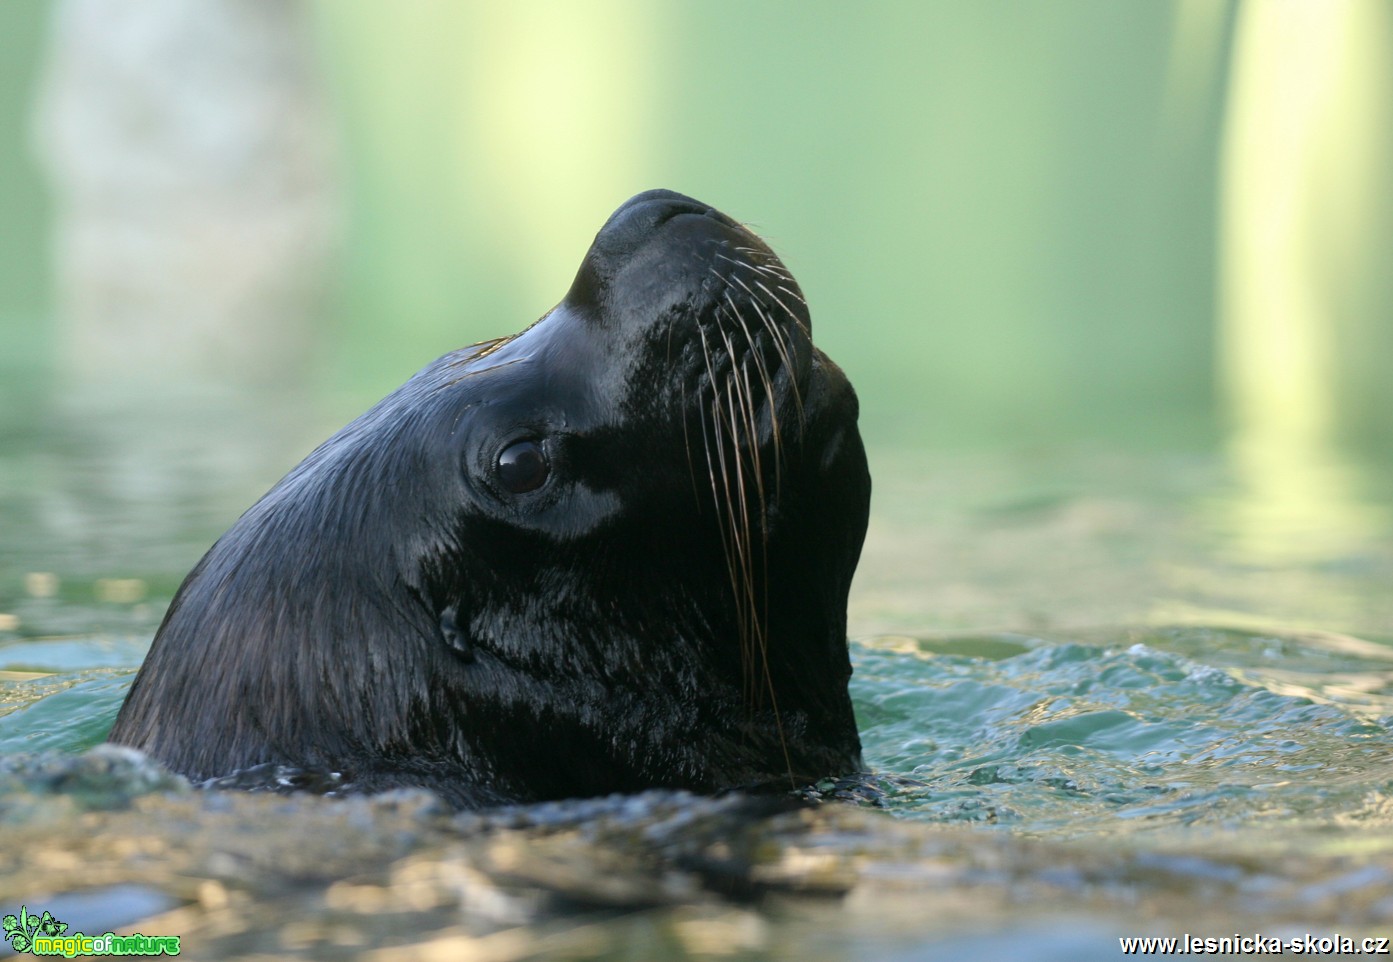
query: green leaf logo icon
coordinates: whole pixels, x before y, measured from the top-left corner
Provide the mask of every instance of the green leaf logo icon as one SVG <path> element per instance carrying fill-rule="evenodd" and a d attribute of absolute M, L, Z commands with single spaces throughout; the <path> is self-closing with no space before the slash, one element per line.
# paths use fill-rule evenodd
<path fill-rule="evenodd" d="M 18 915 L 5 915 L 0 921 L 4 939 L 10 942 L 13 950 L 21 953 L 31 951 L 36 936 L 56 937 L 65 933 L 69 926 L 60 920 L 54 918 L 50 912 L 44 911 L 41 916 L 28 914 L 27 906 L 22 906 Z"/>

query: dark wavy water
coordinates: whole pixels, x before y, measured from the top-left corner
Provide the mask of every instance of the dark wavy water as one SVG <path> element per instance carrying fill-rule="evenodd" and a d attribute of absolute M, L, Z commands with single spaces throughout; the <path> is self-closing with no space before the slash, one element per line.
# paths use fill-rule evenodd
<path fill-rule="evenodd" d="M 191 792 L 132 759 L 80 755 L 101 742 L 175 586 L 212 539 L 316 439 L 315 417 L 303 406 L 238 411 L 216 406 L 172 416 L 34 414 L 0 424 L 0 825 L 59 841 L 5 848 L 0 903 L 42 900 L 104 925 L 177 924 L 205 958 L 255 952 L 329 959 L 464 945 L 489 957 L 941 958 L 996 954 L 1043 958 L 1116 958 L 1118 934 L 1226 934 L 1233 925 L 1278 932 L 1390 931 L 1393 915 L 1393 546 L 1381 472 L 1351 461 L 1332 462 L 1311 478 L 1266 479 L 1230 454 L 1071 449 L 959 454 L 872 449 L 876 510 L 852 604 L 854 696 L 867 758 L 880 777 L 854 792 L 879 804 L 826 804 L 809 814 L 667 795 L 454 818 L 421 799 L 355 800 Z"/>

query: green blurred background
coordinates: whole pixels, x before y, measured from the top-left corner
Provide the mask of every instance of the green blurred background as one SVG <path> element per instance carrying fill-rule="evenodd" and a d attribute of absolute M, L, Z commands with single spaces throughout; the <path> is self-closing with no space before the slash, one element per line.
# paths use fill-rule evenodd
<path fill-rule="evenodd" d="M 312 241 L 282 238 L 286 278 L 245 270 L 235 303 L 270 303 L 282 315 L 242 337 L 239 307 L 207 322 L 252 344 L 235 356 L 215 346 L 211 368 L 232 390 L 256 391 L 276 356 L 300 356 L 278 338 L 298 328 L 303 360 L 280 367 L 347 418 L 429 360 L 464 343 L 521 329 L 563 294 L 583 251 L 606 215 L 627 196 L 655 185 L 690 192 L 762 231 L 797 275 L 810 298 L 816 339 L 851 374 L 870 439 L 890 445 L 992 444 L 1102 438 L 1108 443 L 1210 445 L 1264 452 L 1265 465 L 1336 446 L 1381 454 L 1393 440 L 1393 5 L 1385 0 L 184 4 L 161 47 L 142 43 L 136 28 L 87 29 L 100 4 L 8 0 L 0 6 L 0 377 L 101 391 L 105 374 L 113 392 L 200 368 L 174 352 L 163 364 L 164 335 L 122 329 L 91 263 L 111 247 L 91 225 L 92 210 L 127 233 L 144 229 L 128 264 L 157 264 L 163 235 L 183 257 L 178 269 L 192 301 L 146 286 L 124 298 L 199 349 L 179 303 L 197 303 L 200 291 L 225 281 L 227 258 L 188 240 L 189 223 L 215 233 L 219 209 L 265 214 L 242 234 L 218 241 L 233 251 L 265 247 L 292 195 L 317 198 Z M 269 132 L 245 166 L 211 183 L 223 196 L 213 214 L 165 218 L 170 190 L 121 158 L 181 158 L 167 178 L 223 163 L 219 118 L 236 116 L 238 150 Z M 73 365 L 92 329 L 136 346 L 131 355 Z M 242 24 L 245 44 L 226 53 L 200 7 Z M 280 163 L 279 185 L 248 204 L 242 187 Z M 296 116 L 260 124 L 255 114 L 296 100 Z M 93 132 L 114 115 L 130 115 L 103 141 Z M 183 160 L 182 145 L 203 135 L 212 146 Z M 257 50 L 281 43 L 274 70 Z"/>

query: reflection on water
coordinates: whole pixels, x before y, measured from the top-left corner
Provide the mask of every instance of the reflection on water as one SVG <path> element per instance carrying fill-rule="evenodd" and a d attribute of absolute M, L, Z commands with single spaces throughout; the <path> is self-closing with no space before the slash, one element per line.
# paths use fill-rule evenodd
<path fill-rule="evenodd" d="M 1228 460 L 1238 494 L 1215 504 L 1213 522 L 1227 533 L 1229 555 L 1234 562 L 1271 566 L 1339 564 L 1361 554 L 1369 544 L 1387 540 L 1393 524 L 1387 505 L 1370 497 L 1376 468 L 1340 455 L 1331 443 L 1308 443 L 1299 436 L 1255 432 L 1238 434 L 1228 445 Z"/>
<path fill-rule="evenodd" d="M 852 634 L 979 630 L 1055 630 L 1117 625 L 1189 623 L 1290 631 L 1310 628 L 1382 640 L 1393 637 L 1393 531 L 1381 464 L 1348 459 L 1290 464 L 1288 474 L 1269 461 L 1260 472 L 1251 462 L 1191 452 L 1130 454 L 1119 450 L 1081 448 L 955 456 L 907 449 L 873 450 L 874 508 L 867 546 L 853 595 Z"/>

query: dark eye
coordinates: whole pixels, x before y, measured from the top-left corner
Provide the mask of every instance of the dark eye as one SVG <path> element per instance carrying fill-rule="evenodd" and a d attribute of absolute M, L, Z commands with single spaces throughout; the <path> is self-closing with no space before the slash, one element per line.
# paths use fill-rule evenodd
<path fill-rule="evenodd" d="M 550 469 L 549 462 L 541 443 L 530 439 L 511 444 L 500 453 L 497 467 L 499 480 L 503 487 L 512 493 L 520 494 L 532 491 L 540 487 L 548 478 Z"/>

